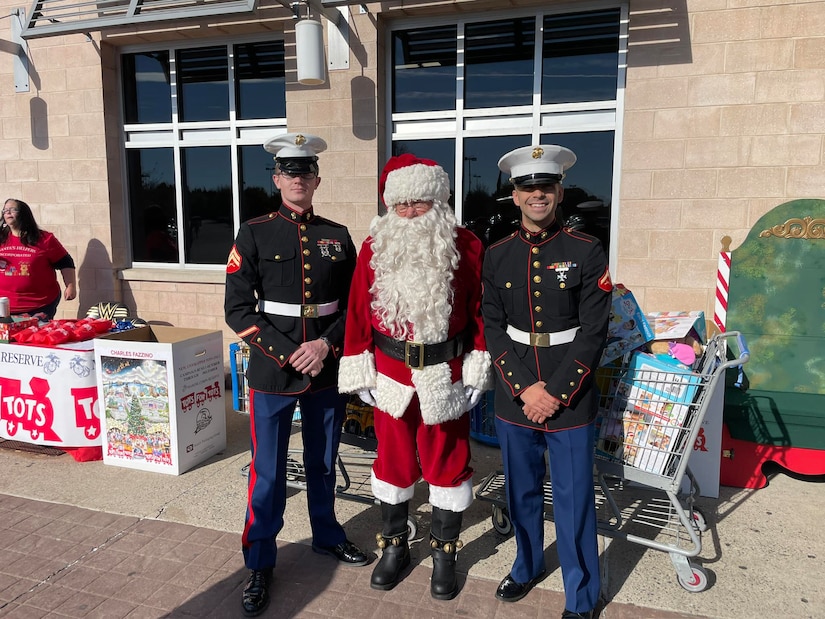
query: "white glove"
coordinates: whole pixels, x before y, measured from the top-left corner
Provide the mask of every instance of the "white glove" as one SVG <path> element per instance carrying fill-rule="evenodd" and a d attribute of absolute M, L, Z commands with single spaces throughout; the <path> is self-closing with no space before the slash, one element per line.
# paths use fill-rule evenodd
<path fill-rule="evenodd" d="M 366 404 L 374 407 L 376 406 L 375 395 L 375 389 L 362 389 L 357 392 L 358 397 Z"/>
<path fill-rule="evenodd" d="M 465 396 L 467 400 L 465 407 L 465 411 L 469 411 L 473 409 L 479 402 L 482 395 L 482 391 L 476 388 L 469 386 L 465 386 Z"/>

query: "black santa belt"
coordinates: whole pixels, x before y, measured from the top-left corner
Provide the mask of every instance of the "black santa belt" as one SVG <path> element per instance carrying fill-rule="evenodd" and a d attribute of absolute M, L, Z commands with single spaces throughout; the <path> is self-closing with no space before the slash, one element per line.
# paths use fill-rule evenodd
<path fill-rule="evenodd" d="M 397 340 L 373 329 L 373 336 L 376 347 L 387 356 L 404 362 L 405 366 L 411 369 L 421 369 L 426 366 L 447 362 L 463 354 L 465 344 L 463 333 L 442 343 L 428 344 L 402 340 Z"/>

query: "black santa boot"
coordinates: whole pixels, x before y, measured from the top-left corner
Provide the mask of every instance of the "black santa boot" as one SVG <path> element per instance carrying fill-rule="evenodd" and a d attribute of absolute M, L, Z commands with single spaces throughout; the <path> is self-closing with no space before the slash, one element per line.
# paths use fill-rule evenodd
<path fill-rule="evenodd" d="M 372 573 L 370 584 L 371 588 L 379 590 L 390 590 L 396 586 L 404 569 L 410 565 L 410 552 L 408 542 L 409 533 L 407 521 L 408 517 L 408 502 L 393 505 L 381 502 L 381 506 L 383 525 L 383 533 L 377 534 L 376 538 L 378 545 L 382 550 L 382 555 Z"/>
<path fill-rule="evenodd" d="M 458 586 L 456 576 L 456 554 L 463 544 L 458 538 L 462 521 L 462 512 L 455 512 L 433 507 L 431 531 L 431 542 L 433 566 L 433 572 L 431 580 L 431 597 L 440 600 L 451 600 L 458 594 Z"/>

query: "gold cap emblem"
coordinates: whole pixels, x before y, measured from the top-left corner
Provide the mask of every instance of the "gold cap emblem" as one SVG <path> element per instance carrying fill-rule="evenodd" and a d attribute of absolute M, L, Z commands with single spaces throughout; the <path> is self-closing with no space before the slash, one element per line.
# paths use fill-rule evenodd
<path fill-rule="evenodd" d="M 307 141 L 303 134 L 297 134 L 295 138 L 295 145 L 300 146 L 304 145 Z"/>
<path fill-rule="evenodd" d="M 537 159 L 541 158 L 544 154 L 544 150 L 541 147 L 537 147 L 533 149 L 532 153 L 532 157 L 533 159 Z"/>

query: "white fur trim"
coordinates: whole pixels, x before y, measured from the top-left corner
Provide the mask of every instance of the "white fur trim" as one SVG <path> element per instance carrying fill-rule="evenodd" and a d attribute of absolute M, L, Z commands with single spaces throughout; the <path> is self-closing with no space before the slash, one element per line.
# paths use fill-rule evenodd
<path fill-rule="evenodd" d="M 466 354 L 463 359 L 462 372 L 462 378 L 464 385 L 470 386 L 483 391 L 487 391 L 493 389 L 493 378 L 491 368 L 491 356 L 489 352 L 480 350 L 473 350 Z"/>
<path fill-rule="evenodd" d="M 369 351 L 365 351 L 358 355 L 342 357 L 339 364 L 338 381 L 338 389 L 340 393 L 355 393 L 363 389 L 371 389 L 376 387 L 376 374 L 374 354 Z"/>
<path fill-rule="evenodd" d="M 411 386 L 402 384 L 382 374 L 378 374 L 376 381 L 376 407 L 380 410 L 385 412 L 397 419 L 401 418 L 408 407 L 416 390 Z"/>
<path fill-rule="evenodd" d="M 422 419 L 426 425 L 433 425 L 460 418 L 465 411 L 466 398 L 461 380 L 454 384 L 451 383 L 451 371 L 448 363 L 440 363 L 417 370 L 412 370 L 412 381 L 415 386 L 420 402 Z"/>
<path fill-rule="evenodd" d="M 473 500 L 473 490 L 472 481 L 470 478 L 457 487 L 445 487 L 430 485 L 429 500 L 431 505 L 438 508 L 455 512 L 463 512 L 470 506 Z"/>
<path fill-rule="evenodd" d="M 374 472 L 371 472 L 371 484 L 372 492 L 375 498 L 384 503 L 395 505 L 409 501 L 414 496 L 414 485 L 404 488 L 398 487 L 381 480 L 377 478 Z"/>
<path fill-rule="evenodd" d="M 414 200 L 430 200 L 447 203 L 450 195 L 450 182 L 447 173 L 439 166 L 428 165 L 418 163 L 391 171 L 387 176 L 383 197 L 385 204 L 389 207 Z"/>

